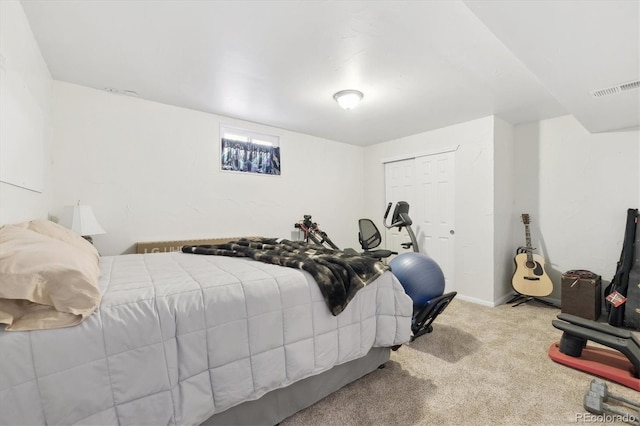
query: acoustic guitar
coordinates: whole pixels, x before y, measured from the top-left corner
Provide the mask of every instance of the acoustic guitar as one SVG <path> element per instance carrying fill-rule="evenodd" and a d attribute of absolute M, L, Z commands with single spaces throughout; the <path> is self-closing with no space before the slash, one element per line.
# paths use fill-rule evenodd
<path fill-rule="evenodd" d="M 517 266 L 512 278 L 512 287 L 518 293 L 526 296 L 537 297 L 543 297 L 549 295 L 553 290 L 553 283 L 546 273 L 544 268 L 545 262 L 542 256 L 533 253 L 533 249 L 531 245 L 531 239 L 529 227 L 530 222 L 528 214 L 522 214 L 522 221 L 525 226 L 526 242 L 526 246 L 518 248 L 518 253 L 513 260 Z"/>

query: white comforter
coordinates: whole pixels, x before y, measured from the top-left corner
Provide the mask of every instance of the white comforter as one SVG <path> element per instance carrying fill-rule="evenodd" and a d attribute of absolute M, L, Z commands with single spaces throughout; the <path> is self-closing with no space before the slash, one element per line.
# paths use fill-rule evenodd
<path fill-rule="evenodd" d="M 98 310 L 80 325 L 67 328 L 25 332 L 0 331 L 0 425 L 27 424 L 198 424 L 212 415 L 247 400 L 257 399 L 265 393 L 327 370 L 334 366 L 365 355 L 371 347 L 390 346 L 407 342 L 411 335 L 412 302 L 389 271 L 360 291 L 339 317 L 331 315 L 315 282 L 306 272 L 245 259 L 177 253 L 101 257 L 101 290 L 104 295 Z"/>

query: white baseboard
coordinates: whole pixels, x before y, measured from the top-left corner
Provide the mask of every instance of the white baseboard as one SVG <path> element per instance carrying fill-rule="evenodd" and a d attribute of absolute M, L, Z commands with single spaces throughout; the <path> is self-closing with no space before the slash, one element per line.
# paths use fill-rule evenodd
<path fill-rule="evenodd" d="M 457 294 L 455 298 L 484 306 L 490 307 L 494 307 L 498 305 L 496 305 L 491 302 L 467 296 L 461 294 Z"/>

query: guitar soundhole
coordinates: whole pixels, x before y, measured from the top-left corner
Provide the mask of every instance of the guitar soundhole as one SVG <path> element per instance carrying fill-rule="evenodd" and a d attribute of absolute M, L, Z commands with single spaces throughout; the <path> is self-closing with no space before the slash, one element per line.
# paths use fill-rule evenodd
<path fill-rule="evenodd" d="M 542 276 L 544 272 L 542 267 L 540 263 L 538 262 L 532 262 L 536 265 L 533 265 L 528 267 L 533 267 L 533 273 L 538 276 Z"/>

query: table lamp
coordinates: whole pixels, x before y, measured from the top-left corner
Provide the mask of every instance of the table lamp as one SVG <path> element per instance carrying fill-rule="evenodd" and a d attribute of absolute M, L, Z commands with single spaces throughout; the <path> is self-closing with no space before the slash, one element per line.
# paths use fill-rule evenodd
<path fill-rule="evenodd" d="M 93 244 L 92 235 L 105 234 L 106 232 L 98 222 L 91 207 L 86 205 L 81 205 L 78 203 L 77 205 L 67 206 L 64 207 L 64 211 L 60 221 L 60 224 L 67 227 L 81 236 Z"/>

